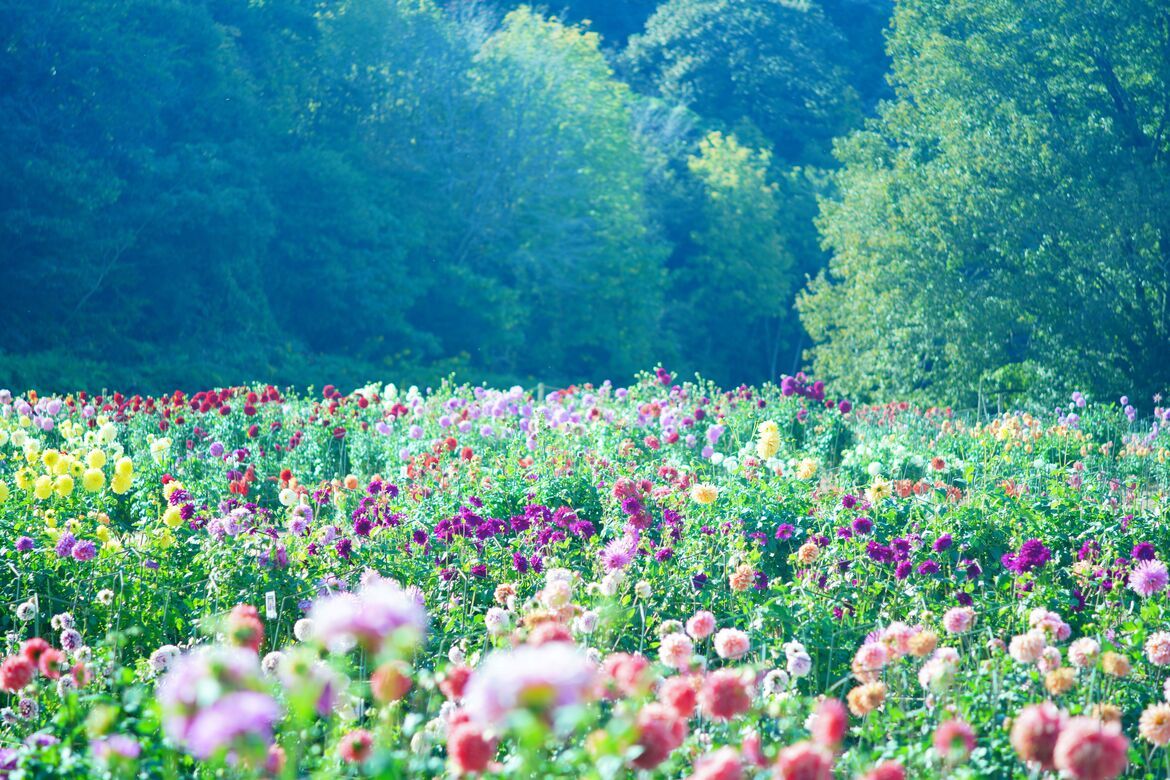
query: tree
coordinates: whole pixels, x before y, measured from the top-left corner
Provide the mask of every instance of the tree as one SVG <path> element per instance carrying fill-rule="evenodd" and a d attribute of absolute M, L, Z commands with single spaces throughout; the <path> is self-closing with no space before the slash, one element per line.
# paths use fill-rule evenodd
<path fill-rule="evenodd" d="M 198 360 L 228 333 L 262 344 L 271 333 L 271 320 L 257 282 L 257 259 L 271 231 L 270 208 L 257 173 L 257 105 L 229 34 L 199 5 L 143 0 L 119 3 L 0 3 L 0 78 L 6 86 L 0 98 L 0 133 L 6 150 L 0 168 L 5 187 L 0 192 L 0 271 L 9 290 L 19 291 L 19 305 L 0 307 L 0 325 L 11 337 L 4 346 L 15 351 L 66 349 L 88 359 L 134 362 L 153 349 L 164 349 L 171 360 L 184 353 Z"/>
<path fill-rule="evenodd" d="M 655 10 L 659 0 L 550 0 L 539 3 L 527 3 L 516 0 L 491 0 L 507 11 L 521 5 L 536 6 L 574 24 L 586 24 L 590 30 L 601 34 L 603 46 L 621 46 L 630 35 L 639 31 L 647 19 Z"/>
<path fill-rule="evenodd" d="M 466 87 L 472 52 L 455 40 L 450 25 L 432 4 L 410 0 L 356 0 L 326 8 L 317 14 L 312 27 L 293 35 L 296 25 L 273 37 L 271 25 L 256 30 L 277 40 L 257 48 L 276 55 L 281 68 L 266 75 L 266 97 L 275 105 L 287 105 L 292 115 L 277 120 L 288 128 L 275 148 L 268 176 L 271 195 L 279 205 L 278 229 L 268 255 L 270 297 L 284 331 L 315 353 L 340 353 L 388 365 L 433 349 L 433 335 L 411 315 L 416 302 L 437 279 L 430 256 L 444 243 L 438 227 L 447 217 L 436 179 L 447 154 L 431 140 L 442 135 L 443 110 L 459 111 L 467 101 L 459 95 Z M 284 24 L 296 23 L 296 17 L 279 13 L 301 4 L 289 1 L 261 5 L 262 12 L 284 16 Z"/>
<path fill-rule="evenodd" d="M 664 247 L 649 227 L 643 193 L 645 162 L 635 142 L 627 88 L 615 79 L 599 48 L 597 35 L 521 9 L 509 14 L 479 52 L 475 74 L 496 135 L 495 156 L 481 168 L 494 176 L 484 196 L 495 208 L 486 241 L 478 241 L 478 264 L 492 269 L 505 288 L 518 291 L 523 302 L 523 352 L 510 356 L 510 368 L 578 379 L 605 371 L 627 374 L 654 359 L 662 301 Z"/>
<path fill-rule="evenodd" d="M 932 399 L 972 401 L 980 388 L 998 390 L 1009 376 L 1016 390 L 1092 388 L 1104 393 L 1154 393 L 1170 383 L 1170 184 L 1166 161 L 1170 148 L 1170 7 L 1155 0 L 1128 0 L 1090 6 L 1065 0 L 1020 3 L 1014 0 L 906 0 L 895 13 L 891 43 L 897 99 L 881 108 L 880 117 L 839 145 L 838 196 L 824 202 L 819 225 L 833 261 L 800 300 L 801 317 L 817 343 L 812 355 L 818 373 L 853 394 L 883 397 L 913 393 Z"/>
<path fill-rule="evenodd" d="M 623 58 L 635 81 L 652 87 L 666 99 L 686 103 L 701 115 L 743 135 L 745 121 L 764 135 L 779 160 L 786 163 L 827 164 L 831 142 L 836 135 L 854 126 L 860 118 L 858 96 L 848 81 L 848 45 L 817 4 L 806 2 L 715 0 L 666 0 L 647 22 L 645 33 L 632 37 Z"/>
<path fill-rule="evenodd" d="M 688 167 L 701 185 L 701 227 L 692 234 L 696 252 L 673 272 L 674 323 L 682 337 L 684 364 L 702 371 L 715 380 L 731 381 L 749 376 L 778 377 L 779 359 L 794 316 L 791 306 L 793 260 L 786 247 L 782 229 L 776 185 L 769 181 L 770 152 L 743 146 L 735 137 L 712 132 L 701 141 L 697 154 L 688 158 Z"/>

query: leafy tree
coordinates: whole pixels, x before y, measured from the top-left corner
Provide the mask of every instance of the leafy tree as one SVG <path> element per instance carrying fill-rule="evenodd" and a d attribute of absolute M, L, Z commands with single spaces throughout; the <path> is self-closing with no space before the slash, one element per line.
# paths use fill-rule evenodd
<path fill-rule="evenodd" d="M 299 384 L 387 376 L 430 378 L 453 367 L 475 377 L 556 381 L 627 375 L 665 356 L 735 381 L 774 374 L 800 336 L 788 312 L 793 276 L 818 268 L 823 258 L 809 225 L 828 137 L 849 125 L 858 103 L 850 87 L 885 0 L 826 0 L 825 7 L 670 0 L 623 60 L 644 86 L 661 86 L 666 99 L 632 92 L 611 70 L 618 46 L 660 5 L 652 0 L 572 0 L 502 13 L 518 3 L 442 0 L 203 0 L 129 0 L 120 4 L 0 1 L 0 177 L 0 275 L 11 294 L 0 312 L 4 338 L 0 383 L 164 390 L 261 378 Z M 735 316 L 750 335 L 730 335 Z"/>
<path fill-rule="evenodd" d="M 494 0 L 502 8 L 510 10 L 522 5 L 535 6 L 542 11 L 555 15 L 569 23 L 586 25 L 602 37 L 602 45 L 609 47 L 622 44 L 631 35 L 639 31 L 658 5 L 658 0 L 547 0 L 537 3 L 516 2 L 512 0 Z"/>
<path fill-rule="evenodd" d="M 429 343 L 428 334 L 411 321 L 411 308 L 432 282 L 429 242 L 440 243 L 428 214 L 439 198 L 436 188 L 436 153 L 424 139 L 440 122 L 439 110 L 460 98 L 472 53 L 453 39 L 447 20 L 430 4 L 406 1 L 354 0 L 318 13 L 314 29 L 298 37 L 286 35 L 275 46 L 290 53 L 268 88 L 273 97 L 295 88 L 286 138 L 274 154 L 268 177 L 273 197 L 280 205 L 277 233 L 268 253 L 270 295 L 284 331 L 317 353 L 338 352 L 392 364 Z"/>
<path fill-rule="evenodd" d="M 647 22 L 645 33 L 632 37 L 623 58 L 635 79 L 652 86 L 667 99 L 686 103 L 700 114 L 738 131 L 745 122 L 762 132 L 781 162 L 828 163 L 831 140 L 860 119 L 857 93 L 848 82 L 848 71 L 842 55 L 849 50 L 842 35 L 813 2 L 785 2 L 770 0 L 748 3 L 731 0 L 666 0 Z"/>
<path fill-rule="evenodd" d="M 832 139 L 860 123 L 862 105 L 871 106 L 882 93 L 885 64 L 881 31 L 890 10 L 885 0 L 826 0 L 822 3 L 773 1 L 740 3 L 723 0 L 670 0 L 661 4 L 642 35 L 632 38 L 622 60 L 633 81 L 660 94 L 667 103 L 685 102 L 696 114 L 696 122 L 732 134 L 745 145 L 772 150 L 767 176 L 775 185 L 776 215 L 758 217 L 776 226 L 784 242 L 783 254 L 792 259 L 788 274 L 798 279 L 817 274 L 827 262 L 812 221 L 817 211 L 816 198 L 831 189 L 825 166 L 835 165 L 829 153 Z M 808 342 L 799 318 L 787 314 L 792 310 L 794 284 L 786 283 L 787 297 L 770 305 L 774 312 L 753 327 L 766 330 L 767 347 L 735 339 L 755 357 L 712 357 L 710 342 L 717 335 L 681 324 L 685 317 L 674 312 L 682 355 L 707 355 L 703 368 L 725 382 L 749 381 L 799 369 L 801 352 Z M 689 233 L 705 198 L 702 185 L 687 186 L 685 173 L 674 177 L 664 221 L 666 234 L 675 246 L 671 267 L 694 266 L 696 248 Z"/>
<path fill-rule="evenodd" d="M 836 53 L 849 72 L 849 83 L 856 91 L 868 116 L 879 101 L 893 96 L 886 77 L 891 64 L 885 46 L 885 31 L 893 12 L 895 0 L 818 0 L 823 13 L 845 39 L 846 47 Z"/>
<path fill-rule="evenodd" d="M 521 9 L 507 15 L 503 27 L 486 42 L 478 56 L 477 76 L 484 99 L 491 108 L 492 126 L 500 139 L 489 169 L 499 176 L 488 195 L 498 208 L 490 227 L 496 238 L 482 245 L 482 261 L 506 276 L 506 288 L 524 291 L 524 353 L 509 358 L 515 368 L 578 378 L 606 371 L 627 373 L 653 359 L 661 309 L 663 245 L 648 227 L 643 191 L 645 162 L 634 140 L 627 87 L 615 79 L 598 46 L 598 36 Z"/>
<path fill-rule="evenodd" d="M 258 346 L 271 334 L 271 320 L 257 283 L 256 262 L 271 230 L 270 207 L 256 172 L 257 105 L 229 35 L 202 6 L 154 0 L 134 0 L 114 6 L 80 0 L 76 3 L 0 3 L 0 78 L 6 85 L 0 100 L 0 132 L 6 150 L 0 168 L 5 185 L 0 192 L 0 271 L 19 302 L 0 311 L 8 349 L 44 350 L 67 344 L 76 356 L 130 362 L 143 358 L 143 344 L 165 345 L 170 356 L 188 352 L 197 359 L 230 334 L 247 335 Z"/>
<path fill-rule="evenodd" d="M 882 108 L 879 118 L 840 144 L 839 196 L 824 202 L 820 225 L 833 262 L 800 301 L 801 316 L 818 345 L 812 353 L 818 373 L 854 393 L 886 397 L 914 392 L 926 398 L 972 400 L 982 384 L 984 390 L 1050 389 L 1055 383 L 1135 396 L 1162 390 L 1170 380 L 1170 179 L 1167 175 L 1170 119 L 1170 8 L 1155 0 L 1133 0 L 1089 6 L 1065 0 L 1020 3 L 1013 0 L 905 0 L 896 10 L 890 43 L 897 99 Z"/>
<path fill-rule="evenodd" d="M 782 229 L 776 185 L 769 181 L 770 152 L 744 146 L 734 137 L 712 132 L 701 141 L 697 154 L 688 158 L 688 167 L 702 187 L 701 226 L 692 236 L 696 251 L 673 275 L 674 298 L 677 303 L 675 324 L 687 349 L 683 356 L 685 363 L 717 379 L 760 375 L 777 378 L 783 338 L 791 331 L 787 321 L 796 319 L 790 308 L 793 260 L 786 247 Z"/>

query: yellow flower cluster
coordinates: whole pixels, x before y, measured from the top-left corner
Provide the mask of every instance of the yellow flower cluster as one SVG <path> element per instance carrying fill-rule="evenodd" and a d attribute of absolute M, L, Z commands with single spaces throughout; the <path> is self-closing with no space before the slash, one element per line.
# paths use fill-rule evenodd
<path fill-rule="evenodd" d="M 107 486 L 106 466 L 114 460 L 113 477 L 110 486 L 113 492 L 120 495 L 127 493 L 133 485 L 133 464 L 116 441 L 117 429 L 113 423 L 98 417 L 96 429 L 90 430 L 76 421 L 64 420 L 56 429 L 64 441 L 64 446 L 47 448 L 29 430 L 21 417 L 15 430 L 0 430 L 0 448 L 9 445 L 19 449 L 25 463 L 14 475 L 17 488 L 31 493 L 39 501 L 46 501 L 54 497 L 67 498 L 73 495 L 79 485 L 87 493 L 96 494 Z M 0 502 L 8 497 L 8 488 L 5 484 L 0 490 Z"/>
<path fill-rule="evenodd" d="M 777 424 L 773 421 L 765 421 L 759 425 L 757 443 L 756 447 L 758 456 L 763 460 L 767 460 L 775 457 L 779 450 L 781 441 Z"/>
<path fill-rule="evenodd" d="M 30 460 L 30 466 L 20 469 L 16 475 L 17 487 L 31 491 L 37 500 L 48 500 L 54 493 L 63 499 L 72 495 L 79 481 L 82 488 L 89 493 L 98 493 L 106 484 L 106 475 L 103 470 L 109 461 L 106 453 L 97 447 L 84 455 L 55 449 L 46 450 L 36 459 Z M 129 491 L 133 481 L 133 464 L 130 458 L 123 456 L 116 461 L 111 489 L 119 496 Z M 38 463 L 45 470 L 38 475 L 33 469 Z"/>
<path fill-rule="evenodd" d="M 816 461 L 810 458 L 807 458 L 800 461 L 796 467 L 796 475 L 798 479 L 812 479 L 816 474 L 818 469 L 818 465 Z"/>

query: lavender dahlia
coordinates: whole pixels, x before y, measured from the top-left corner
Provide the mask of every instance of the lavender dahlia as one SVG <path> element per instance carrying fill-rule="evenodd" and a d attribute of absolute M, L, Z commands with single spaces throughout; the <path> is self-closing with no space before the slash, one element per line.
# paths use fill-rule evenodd
<path fill-rule="evenodd" d="M 259 663 L 254 653 L 244 649 L 222 646 L 206 646 L 179 658 L 158 686 L 157 696 L 163 711 L 163 726 L 168 737 L 199 758 L 209 758 L 227 750 L 244 746 L 249 743 L 271 744 L 274 726 L 281 716 L 280 708 L 272 697 L 262 691 Z"/>
<path fill-rule="evenodd" d="M 341 593 L 316 601 L 309 616 L 313 623 L 315 636 L 323 641 L 330 650 L 345 651 L 357 644 L 372 652 L 377 652 L 386 640 L 401 630 L 411 633 L 414 641 L 421 641 L 427 629 L 427 615 L 415 595 L 386 580 L 377 580 L 362 588 L 359 593 Z"/>
<path fill-rule="evenodd" d="M 1130 589 L 1143 598 L 1147 598 L 1166 589 L 1170 576 L 1165 564 L 1157 560 L 1144 560 L 1131 570 L 1128 581 Z"/>
<path fill-rule="evenodd" d="M 93 559 L 96 555 L 96 546 L 91 540 L 84 540 L 76 543 L 72 549 L 71 554 L 73 558 L 79 561 L 88 561 Z"/>
<path fill-rule="evenodd" d="M 633 561 L 636 551 L 638 540 L 637 532 L 633 531 L 620 538 L 613 540 L 607 544 L 600 554 L 601 560 L 607 571 L 623 569 Z"/>
<path fill-rule="evenodd" d="M 69 532 L 65 532 L 59 539 L 55 547 L 56 554 L 61 558 L 65 558 L 70 556 L 77 541 L 73 534 Z"/>

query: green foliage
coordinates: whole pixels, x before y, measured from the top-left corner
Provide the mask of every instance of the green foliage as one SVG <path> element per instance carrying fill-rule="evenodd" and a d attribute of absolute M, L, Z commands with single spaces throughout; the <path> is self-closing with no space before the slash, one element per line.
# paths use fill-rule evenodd
<path fill-rule="evenodd" d="M 667 0 L 647 23 L 645 34 L 633 37 L 624 56 L 635 76 L 651 83 L 667 98 L 692 105 L 698 111 L 732 129 L 745 123 L 771 141 L 778 157 L 785 161 L 827 162 L 831 140 L 858 118 L 858 97 L 849 83 L 843 53 L 847 51 L 843 37 L 815 3 L 768 1 L 745 4 L 731 0 Z"/>
<path fill-rule="evenodd" d="M 213 22 L 205 6 L 135 1 L 111 9 L 104 4 L 4 3 L 0 8 L 4 41 L 0 77 L 6 85 L 0 112 L 4 147 L 0 209 L 5 282 L 21 301 L 0 311 L 0 328 L 10 335 L 5 346 L 21 351 L 67 344 L 74 353 L 87 358 L 125 358 L 133 349 L 128 337 L 146 342 L 180 338 L 192 344 L 219 336 L 245 314 L 254 336 L 262 338 L 272 330 L 266 307 L 257 299 L 256 259 L 270 233 L 270 205 L 255 172 L 256 148 L 246 129 L 259 118 L 249 85 L 238 79 L 240 64 L 227 31 Z"/>
<path fill-rule="evenodd" d="M 741 3 L 724 0 L 672 0 L 662 3 L 641 34 L 632 38 L 621 60 L 634 83 L 657 94 L 669 104 L 684 104 L 718 130 L 769 156 L 763 169 L 775 188 L 770 209 L 761 203 L 748 211 L 758 216 L 760 229 L 773 234 L 784 245 L 762 256 L 787 259 L 758 268 L 755 277 L 692 273 L 716 256 L 747 258 L 742 246 L 760 241 L 758 236 L 736 238 L 737 230 L 711 219 L 707 188 L 681 160 L 671 187 L 664 193 L 669 212 L 663 220 L 666 235 L 676 246 L 671 265 L 689 285 L 674 294 L 681 304 L 672 310 L 679 341 L 678 361 L 724 382 L 739 382 L 744 375 L 778 379 L 782 369 L 796 371 L 806 338 L 793 307 L 796 282 L 823 269 L 826 259 L 813 226 L 817 195 L 825 192 L 832 139 L 859 123 L 863 105 L 871 105 L 879 95 L 885 64 L 879 30 L 888 14 L 880 2 L 778 2 Z M 735 297 L 763 297 L 775 295 L 775 300 L 741 309 L 732 304 Z M 711 222 L 700 243 L 693 235 L 695 222 Z M 789 281 L 772 283 L 786 264 Z"/>
<path fill-rule="evenodd" d="M 698 155 L 689 157 L 687 165 L 702 187 L 701 227 L 691 235 L 698 252 L 674 272 L 675 299 L 680 303 L 677 326 L 692 349 L 685 361 L 697 368 L 706 366 L 722 375 L 733 375 L 736 367 L 751 367 L 754 373 L 775 376 L 787 303 L 791 298 L 793 261 L 784 243 L 776 185 L 769 180 L 770 153 L 741 145 L 735 137 L 713 132 L 701 141 Z"/>
<path fill-rule="evenodd" d="M 259 379 L 284 383 L 360 382 L 389 372 L 428 384 L 447 374 L 555 384 L 630 373 L 660 358 L 730 385 L 797 371 L 804 347 L 817 373 L 854 398 L 904 397 L 964 404 L 1050 401 L 1073 387 L 1145 398 L 1170 384 L 1170 179 L 1169 12 L 1154 0 L 1127 0 L 1088 10 L 1071 2 L 901 0 L 882 52 L 889 0 L 679 0 L 575 1 L 537 9 L 511 2 L 439 4 L 430 0 L 127 2 L 119 4 L 0 1 L 0 179 L 0 275 L 6 287 L 0 384 L 156 390 Z"/>
<path fill-rule="evenodd" d="M 559 0 L 555 2 L 546 2 L 537 5 L 563 16 L 567 21 L 585 25 L 602 36 L 603 45 L 619 46 L 631 35 L 637 33 L 659 4 L 659 0 L 567 0 Z M 493 4 L 505 9 L 533 4 L 514 0 L 487 0 Z"/>
<path fill-rule="evenodd" d="M 731 383 L 773 377 L 804 338 L 791 311 L 794 276 L 819 269 L 825 260 L 812 235 L 812 204 L 831 136 L 855 124 L 859 105 L 850 81 L 869 104 L 879 66 L 857 69 L 876 54 L 882 1 L 833 0 L 826 8 L 704 4 L 698 17 L 688 3 L 575 1 L 537 11 L 521 4 L 382 0 L 177 3 L 172 0 L 130 0 L 112 10 L 91 0 L 31 4 L 0 0 L 0 136 L 6 152 L 0 164 L 0 275 L 14 294 L 0 313 L 5 340 L 0 385 L 119 387 L 149 391 L 262 379 L 284 383 L 358 382 L 385 373 L 428 381 L 453 369 L 505 381 L 565 383 L 605 375 L 626 376 L 664 356 Z M 708 132 L 734 130 L 742 146 L 760 151 L 750 164 L 753 185 L 719 207 L 709 168 L 690 166 Z M 708 57 L 687 72 L 656 73 L 665 56 L 716 53 L 748 42 L 745 35 L 767 43 L 730 63 Z M 619 64 L 646 93 L 637 95 L 612 69 Z M 647 29 L 623 55 L 620 46 L 654 13 Z M 737 316 L 752 336 L 730 338 Z"/>
<path fill-rule="evenodd" d="M 508 237 L 486 261 L 508 275 L 509 288 L 525 291 L 522 349 L 512 360 L 512 366 L 561 376 L 610 370 L 631 373 L 651 359 L 661 304 L 663 246 L 647 226 L 642 189 L 644 163 L 632 139 L 627 87 L 614 79 L 599 50 L 597 36 L 520 9 L 511 13 L 479 52 L 475 76 L 493 113 L 501 117 L 496 127 L 506 140 L 497 164 L 505 179 L 499 188 L 503 201 L 492 229 L 508 231 Z"/>
<path fill-rule="evenodd" d="M 804 322 L 818 346 L 812 353 L 817 371 L 853 394 L 886 397 L 899 394 L 973 401 L 982 384 L 1001 392 L 1035 392 L 1052 376 L 1106 393 L 1153 394 L 1170 382 L 1170 323 L 1167 319 L 1170 248 L 1167 106 L 1170 13 L 1162 2 L 1123 2 L 1088 9 L 1078 3 L 938 2 L 910 0 L 897 6 L 890 43 L 897 99 L 881 108 L 880 117 L 839 144 L 838 195 L 824 202 L 820 225 L 833 262 L 799 302 Z M 1024 386 L 1005 386 L 1007 374 Z"/>

